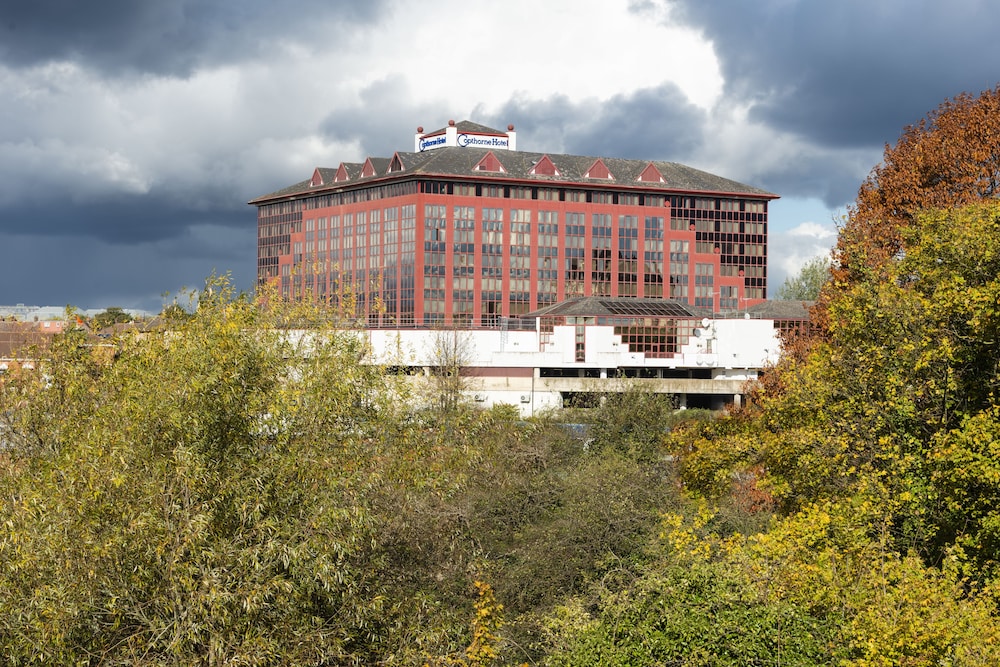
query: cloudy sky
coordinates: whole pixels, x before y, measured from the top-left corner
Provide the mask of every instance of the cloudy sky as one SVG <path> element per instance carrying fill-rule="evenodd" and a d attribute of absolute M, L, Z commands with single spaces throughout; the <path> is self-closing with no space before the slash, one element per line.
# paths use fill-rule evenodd
<path fill-rule="evenodd" d="M 526 150 L 678 161 L 780 194 L 771 209 L 771 290 L 811 256 L 829 251 L 836 223 L 888 143 L 948 97 L 993 88 L 1000 82 L 1000 54 L 995 37 L 1000 18 L 987 0 L 836 0 L 507 0 L 500 2 L 453 0 L 167 0 L 143 3 L 130 0 L 0 2 L 0 305 L 72 305 L 85 309 L 115 306 L 159 311 L 167 294 L 202 285 L 209 274 L 229 272 L 241 289 L 254 285 L 256 212 L 246 201 L 311 176 L 312 169 L 411 149 L 415 127 L 438 128 L 451 119 L 518 128 L 518 147 Z"/>

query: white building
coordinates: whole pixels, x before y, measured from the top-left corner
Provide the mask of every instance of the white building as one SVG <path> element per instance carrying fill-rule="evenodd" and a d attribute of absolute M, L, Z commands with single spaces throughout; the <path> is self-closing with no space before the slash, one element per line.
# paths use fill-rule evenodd
<path fill-rule="evenodd" d="M 617 299 L 589 298 L 568 301 L 511 322 L 507 329 L 371 329 L 360 332 L 370 343 L 373 361 L 405 369 L 416 375 L 431 375 L 440 367 L 460 367 L 468 397 L 484 407 L 500 404 L 516 405 L 524 417 L 546 409 L 559 408 L 634 384 L 654 392 L 676 394 L 679 406 L 718 409 L 741 402 L 746 382 L 777 360 L 780 350 L 780 330 L 803 324 L 807 314 L 803 303 L 768 302 L 726 317 L 707 316 L 670 300 Z"/>

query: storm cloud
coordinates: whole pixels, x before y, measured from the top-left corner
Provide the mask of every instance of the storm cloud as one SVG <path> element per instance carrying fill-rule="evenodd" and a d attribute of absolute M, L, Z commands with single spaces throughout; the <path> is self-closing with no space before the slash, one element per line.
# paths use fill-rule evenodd
<path fill-rule="evenodd" d="M 991 38 L 1000 21 L 984 2 L 828 3 L 788 0 L 698 2 L 694 0 L 510 0 L 501 7 L 449 0 L 422 3 L 295 0 L 289 2 L 186 0 L 160 2 L 42 0 L 0 6 L 0 253 L 0 303 L 159 309 L 164 293 L 197 286 L 211 273 L 230 273 L 239 288 L 252 288 L 255 262 L 255 212 L 248 200 L 309 177 L 313 168 L 411 149 L 414 130 L 466 119 L 501 128 L 514 123 L 522 150 L 678 161 L 775 192 L 770 226 L 781 255 L 807 258 L 832 242 L 833 216 L 849 204 L 886 144 L 948 97 L 995 87 L 1000 69 Z M 775 288 L 792 266 L 771 265 L 770 284 Z"/>

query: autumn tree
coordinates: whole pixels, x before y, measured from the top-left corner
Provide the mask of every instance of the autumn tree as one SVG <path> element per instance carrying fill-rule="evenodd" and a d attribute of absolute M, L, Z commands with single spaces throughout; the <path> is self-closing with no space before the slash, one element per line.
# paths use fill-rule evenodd
<path fill-rule="evenodd" d="M 779 665 L 866 667 L 905 665 L 925 667 L 946 664 L 986 667 L 1000 660 L 1000 633 L 992 615 L 993 597 L 969 598 L 960 573 L 953 567 L 933 568 L 908 555 L 900 555 L 885 543 L 886 531 L 879 531 L 879 512 L 871 504 L 848 502 L 816 504 L 784 519 L 767 532 L 749 536 L 718 534 L 715 515 L 708 508 L 686 515 L 665 513 L 654 558 L 618 580 L 597 581 L 587 595 L 572 597 L 546 619 L 551 653 L 548 664 L 565 666 L 714 665 Z"/>
<path fill-rule="evenodd" d="M 894 256 L 904 247 L 901 230 L 913 224 L 916 214 L 922 209 L 948 209 L 995 197 L 1000 190 L 1000 87 L 976 95 L 965 93 L 946 101 L 916 124 L 906 127 L 895 146 L 886 146 L 882 163 L 875 168 L 862 185 L 838 238 L 834 274 L 836 284 L 856 282 Z"/>
<path fill-rule="evenodd" d="M 640 557 L 660 512 L 677 502 L 668 460 L 647 461 L 631 454 L 663 435 L 651 422 L 619 447 L 610 429 L 599 447 L 588 447 L 558 424 L 541 420 L 521 421 L 510 407 L 478 411 L 458 404 L 449 414 L 412 408 L 411 385 L 370 361 L 364 338 L 339 328 L 337 311 L 236 293 L 224 279 L 199 292 L 197 310 L 160 332 L 120 336 L 114 357 L 96 356 L 83 331 L 67 331 L 32 371 L 5 374 L 0 386 L 0 653 L 7 664 L 253 664 L 257 665 L 434 664 L 454 658 L 480 664 L 539 660 L 539 617 L 564 596 Z"/>
<path fill-rule="evenodd" d="M 1000 580 L 1000 401 L 1000 206 L 995 201 L 1000 169 L 1000 88 L 975 97 L 966 95 L 947 102 L 904 135 L 863 186 L 838 239 L 833 276 L 820 295 L 822 333 L 785 356 L 764 382 L 752 387 L 750 405 L 717 420 L 674 429 L 668 438 L 685 491 L 705 506 L 704 517 L 666 517 L 661 556 L 630 570 L 624 584 L 596 583 L 590 591 L 569 600 L 548 617 L 554 664 L 713 664 L 988 665 L 998 662 L 996 583 Z M 766 521 L 736 521 L 725 512 L 739 493 L 752 494 Z"/>
<path fill-rule="evenodd" d="M 992 509 L 1000 504 L 1000 455 L 995 446 L 1000 385 L 1000 205 L 992 202 L 951 211 L 929 211 L 916 214 L 914 223 L 899 231 L 907 252 L 885 261 L 880 272 L 848 287 L 829 303 L 828 335 L 804 356 L 787 361 L 780 371 L 785 387 L 777 394 L 763 396 L 752 410 L 693 431 L 674 433 L 673 441 L 688 488 L 714 500 L 726 495 L 737 477 L 756 474 L 782 510 L 789 513 L 820 500 L 866 495 L 878 500 L 901 551 L 913 549 L 929 563 L 941 562 L 947 553 L 966 562 L 970 580 L 991 581 L 1000 571 L 995 554 L 1000 544 L 1000 515 Z"/>

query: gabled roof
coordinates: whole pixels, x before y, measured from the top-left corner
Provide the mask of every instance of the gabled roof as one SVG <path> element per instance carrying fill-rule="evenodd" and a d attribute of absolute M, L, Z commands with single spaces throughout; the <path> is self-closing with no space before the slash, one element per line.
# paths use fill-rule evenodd
<path fill-rule="evenodd" d="M 596 159 L 581 176 L 588 179 L 595 179 L 614 180 L 614 177 L 608 168 L 600 158 Z"/>
<path fill-rule="evenodd" d="M 506 171 L 503 166 L 492 151 L 489 151 L 476 165 L 474 168 L 476 171 L 497 172 L 502 173 Z"/>
<path fill-rule="evenodd" d="M 363 165 L 361 173 L 361 178 L 367 178 L 387 174 L 390 161 L 390 158 L 369 157 Z"/>
<path fill-rule="evenodd" d="M 406 170 L 401 159 L 398 152 L 393 155 L 390 161 L 387 171 L 387 173 L 392 173 Z"/>
<path fill-rule="evenodd" d="M 363 165 L 359 163 L 344 163 L 342 162 L 338 168 L 333 182 L 346 182 L 359 176 Z"/>
<path fill-rule="evenodd" d="M 561 175 L 558 169 L 549 157 L 548 155 L 545 155 L 539 159 L 529 171 L 530 175 L 560 176 Z"/>
<path fill-rule="evenodd" d="M 674 162 L 557 154 L 520 151 L 492 151 L 487 148 L 446 147 L 424 152 L 397 152 L 390 158 L 369 157 L 365 164 L 370 166 L 369 171 L 362 173 L 362 164 L 342 163 L 336 171 L 319 169 L 325 184 L 318 189 L 307 180 L 254 199 L 249 203 L 256 204 L 320 190 L 338 190 L 384 180 L 408 177 L 435 177 L 472 180 L 494 179 L 521 184 L 540 183 L 557 183 L 561 186 L 632 188 L 648 191 L 678 192 L 696 195 L 700 193 L 773 199 L 778 197 L 767 191 Z M 464 121 L 457 126 L 470 131 L 473 126 L 493 131 L 489 128 Z M 500 167 L 496 170 L 477 169 L 485 161 Z M 342 177 L 345 173 L 351 178 L 346 183 Z M 550 162 L 552 174 L 546 173 Z"/>
<path fill-rule="evenodd" d="M 335 180 L 336 176 L 336 169 L 317 167 L 314 171 L 311 181 L 311 187 L 319 187 L 332 184 Z"/>
<path fill-rule="evenodd" d="M 666 181 L 663 176 L 653 163 L 650 162 L 644 170 L 639 175 L 637 179 L 639 182 L 652 183 L 662 183 Z"/>
<path fill-rule="evenodd" d="M 503 135 L 507 133 L 484 125 L 464 120 L 455 123 L 456 130 L 460 133 L 466 133 L 489 134 Z M 447 127 L 443 127 L 433 131 L 426 132 L 423 136 L 429 136 L 446 133 Z"/>

